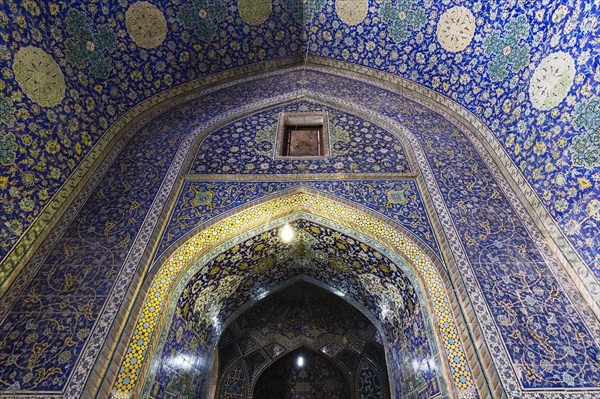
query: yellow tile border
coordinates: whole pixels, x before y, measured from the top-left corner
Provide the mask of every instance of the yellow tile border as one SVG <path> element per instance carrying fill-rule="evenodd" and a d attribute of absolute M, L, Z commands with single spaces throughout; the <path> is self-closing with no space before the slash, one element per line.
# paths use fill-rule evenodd
<path fill-rule="evenodd" d="M 426 288 L 435 317 L 431 322 L 439 331 L 449 368 L 456 387 L 460 389 L 469 389 L 473 387 L 473 379 L 450 307 L 443 285 L 443 281 L 435 266 L 426 254 L 408 238 L 390 224 L 379 220 L 361 211 L 328 198 L 320 197 L 310 193 L 297 192 L 278 198 L 269 200 L 219 221 L 194 235 L 176 250 L 159 269 L 153 280 L 138 317 L 113 389 L 113 398 L 129 398 L 136 388 L 144 363 L 151 359 L 147 352 L 152 339 L 158 337 L 157 325 L 162 312 L 179 276 L 201 256 L 234 235 L 241 234 L 259 225 L 299 209 L 306 209 L 359 231 L 363 231 L 386 246 L 398 252 L 407 259 Z"/>

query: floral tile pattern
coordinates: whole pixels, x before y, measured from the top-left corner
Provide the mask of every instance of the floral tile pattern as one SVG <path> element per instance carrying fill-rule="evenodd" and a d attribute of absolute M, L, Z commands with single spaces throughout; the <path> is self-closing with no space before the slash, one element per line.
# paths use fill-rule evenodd
<path fill-rule="evenodd" d="M 251 82 L 228 88 L 229 97 L 225 100 L 212 93 L 199 100 L 197 104 L 218 104 L 211 112 L 232 107 L 231 101 L 243 101 L 244 93 L 271 95 L 274 87 L 285 80 L 291 88 L 300 79 L 306 79 L 322 91 L 332 93 L 332 88 L 342 86 L 345 90 L 337 90 L 340 98 L 361 99 L 376 109 L 383 110 L 391 117 L 398 118 L 419 136 L 435 174 L 441 179 L 445 201 L 450 205 L 464 244 L 481 281 L 488 303 L 495 308 L 495 322 L 501 326 L 502 338 L 514 343 L 515 362 L 530 370 L 520 378 L 531 386 L 559 386 L 563 389 L 588 384 L 593 378 L 596 348 L 584 323 L 566 300 L 561 286 L 557 284 L 531 240 L 498 187 L 469 141 L 453 126 L 431 112 L 406 100 L 394 101 L 394 94 L 362 83 L 314 72 L 306 73 L 299 72 Z M 151 151 L 157 145 L 147 137 L 156 137 L 157 142 L 165 143 L 160 133 L 172 132 L 179 122 L 191 127 L 201 123 L 197 114 L 192 116 L 181 111 L 175 111 L 156 121 L 157 126 L 148 128 L 123 156 L 123 161 L 115 163 L 104 184 L 99 185 L 86 208 L 45 261 L 46 267 L 32 282 L 31 289 L 21 297 L 18 307 L 26 308 L 27 298 L 34 300 L 44 292 L 51 293 L 43 300 L 51 305 L 52 292 L 71 292 L 77 298 L 78 288 L 89 292 L 90 287 L 80 283 L 87 280 L 98 293 L 93 302 L 73 302 L 81 319 L 64 319 L 83 324 L 71 327 L 72 335 L 62 336 L 37 323 L 42 315 L 47 318 L 52 312 L 15 313 L 3 322 L 2 329 L 13 328 L 20 334 L 7 334 L 12 343 L 3 347 L 1 356 L 12 365 L 26 365 L 31 358 L 20 358 L 6 350 L 16 346 L 23 353 L 38 344 L 45 345 L 57 339 L 83 339 L 72 347 L 61 345 L 63 351 L 67 350 L 71 353 L 60 358 L 70 360 L 64 364 L 60 375 L 52 375 L 41 383 L 60 390 L 67 374 L 80 356 L 83 340 L 94 330 L 92 321 L 101 316 L 101 302 L 115 291 L 114 282 L 139 225 L 129 224 L 131 220 L 141 220 L 147 206 L 138 204 L 142 192 L 150 200 L 155 194 L 146 188 L 140 188 L 137 196 L 129 197 L 127 189 L 138 190 L 138 184 L 150 184 L 156 191 L 163 178 L 120 180 L 121 168 L 131 164 L 146 171 L 149 158 L 162 170 L 156 176 L 163 176 L 170 161 L 160 159 L 166 153 Z M 9 386 L 17 390 L 38 380 L 25 374 L 11 376 L 8 370 L 1 379 L 12 381 Z M 38 325 L 50 334 L 47 340 L 28 342 L 29 330 Z M 462 155 L 455 152 L 444 152 L 438 142 L 453 140 L 453 147 L 463 149 Z M 547 345 L 549 357 L 539 356 L 539 352 L 528 349 L 538 347 L 540 338 Z M 122 222 L 114 224 L 111 217 L 126 210 L 138 216 L 123 215 Z M 59 364 L 59 357 L 51 357 L 36 358 L 45 364 Z M 524 317 L 543 313 L 544 322 L 532 320 L 529 324 Z M 560 353 L 565 363 L 550 361 L 552 353 Z M 481 258 L 472 243 L 479 248 L 483 245 L 488 256 Z M 450 173 L 445 164 L 460 168 L 461 173 Z M 510 234 L 510 245 L 498 246 L 506 235 Z M 482 205 L 480 191 L 489 193 L 489 199 Z M 74 274 L 72 264 L 81 265 L 81 273 Z M 98 264 L 113 265 L 115 269 L 98 269 Z M 580 368 L 578 373 L 565 371 L 578 364 Z M 402 202 L 402 195 L 392 194 L 393 201 Z M 541 283 L 542 290 L 536 289 L 530 278 Z M 96 278 L 88 278 L 90 272 L 103 273 Z M 491 219 L 486 213 L 502 209 Z M 518 294 L 517 298 L 505 296 L 505 292 Z M 585 352 L 572 352 L 573 348 L 585 348 Z M 178 146 L 177 140 L 169 142 L 175 150 Z M 148 147 L 134 147 L 145 141 Z M 198 203 L 204 203 L 209 199 L 200 197 Z M 511 304 L 510 312 L 501 304 Z M 200 118 L 210 118 L 212 114 L 203 114 Z M 139 172 L 132 170 L 132 176 L 139 176 Z M 502 295 L 509 303 L 499 299 L 498 295 Z M 125 194 L 119 194 L 120 189 L 126 189 Z M 497 225 L 498 221 L 511 225 Z"/>
<path fill-rule="evenodd" d="M 250 201 L 259 201 L 286 191 L 296 189 L 308 189 L 332 195 L 364 206 L 389 218 L 416 236 L 436 254 L 441 256 L 416 183 L 412 180 L 372 180 L 299 182 L 295 181 L 271 182 L 239 182 L 235 183 L 217 182 L 186 181 L 159 246 L 156 258 L 162 256 L 166 250 L 181 238 L 194 230 L 198 225 L 207 223 L 211 220 Z"/>
<path fill-rule="evenodd" d="M 144 2 L 109 0 L 101 4 L 64 0 L 52 2 L 6 0 L 0 7 L 0 25 L 5 33 L 0 40 L 0 62 L 3 73 L 1 95 L 13 102 L 14 112 L 0 134 L 2 138 L 2 194 L 0 255 L 4 260 L 47 205 L 108 129 L 124 112 L 157 93 L 206 75 L 245 65 L 305 53 L 374 68 L 409 80 L 438 92 L 464 106 L 488 126 L 587 264 L 600 264 L 597 251 L 589 251 L 589 239 L 572 237 L 596 222 L 594 200 L 598 192 L 598 165 L 581 161 L 592 155 L 580 154 L 586 139 L 576 123 L 576 110 L 598 97 L 598 53 L 594 45 L 598 39 L 598 3 L 587 1 L 566 0 L 529 4 L 501 1 L 436 2 L 429 0 L 369 0 L 364 17 L 347 19 L 343 0 L 271 1 L 271 13 L 259 24 L 244 23 L 236 1 L 186 0 L 153 2 L 153 8 L 139 5 Z M 126 13 L 135 4 L 135 8 L 162 14 L 166 22 L 154 24 L 157 31 L 146 34 L 162 38 L 155 47 L 137 45 L 142 42 L 128 32 Z M 573 60 L 573 77 L 564 81 L 550 68 L 537 93 L 554 93 L 561 98 L 538 105 L 529 88 L 539 69 L 546 69 L 543 61 L 560 53 Z M 443 17 L 460 6 L 464 15 L 472 15 L 475 26 L 472 39 L 459 51 L 448 51 L 441 43 L 456 30 Z M 18 57 L 24 49 L 47 55 L 44 65 L 32 63 L 21 68 Z M 22 187 L 23 178 L 35 180 L 34 188 Z M 11 273 L 11 266 L 3 264 L 2 281 Z M 442 20 L 445 29 L 436 29 Z M 558 84 L 568 87 L 557 90 Z"/>
<path fill-rule="evenodd" d="M 0 4 L 0 70 L 0 247 L 0 282 L 6 281 L 30 241 L 22 238 L 36 225 L 48 204 L 89 156 L 113 123 L 147 98 L 203 76 L 259 62 L 306 54 L 368 67 L 403 78 L 441 94 L 463 106 L 485 124 L 521 174 L 547 210 L 597 280 L 600 275 L 598 134 L 599 60 L 599 2 L 569 0 L 533 2 L 493 1 L 369 0 L 367 13 L 359 22 L 338 16 L 338 0 L 306 1 L 272 0 L 271 13 L 258 25 L 244 22 L 235 0 L 160 0 L 153 2 L 167 23 L 156 25 L 161 42 L 153 48 L 141 47 L 128 30 L 125 14 L 136 1 L 108 0 L 103 2 L 7 0 Z M 157 193 L 184 135 L 216 115 L 241 105 L 302 88 L 354 102 L 406 125 L 418 138 L 441 192 L 456 230 L 476 276 L 469 287 L 486 297 L 477 314 L 500 333 L 486 336 L 497 350 L 506 347 L 520 383 L 507 385 L 511 391 L 556 389 L 561 392 L 597 387 L 598 351 L 593 326 L 586 325 L 515 210 L 467 137 L 430 111 L 385 90 L 309 72 L 229 89 L 227 95 L 207 95 L 193 107 L 193 117 L 183 110 L 171 120 L 163 118 L 164 128 L 141 134 L 149 144 L 136 140 L 123 152 L 48 257 L 43 252 L 42 266 L 29 283 L 17 278 L 18 287 L 2 305 L 6 314 L 0 329 L 1 390 L 57 392 L 86 378 L 70 378 L 85 348 L 105 339 L 101 329 L 113 322 L 105 309 L 120 301 L 112 297 L 131 281 L 130 268 L 124 266 L 153 201 L 164 199 Z M 448 51 L 441 43 L 437 27 L 442 16 L 459 5 L 474 17 L 473 38 L 459 51 Z M 547 59 L 568 60 L 568 72 L 548 68 Z M 550 101 L 539 101 L 532 93 L 549 93 Z M 389 198 L 401 203 L 403 194 L 391 193 Z M 201 207 L 209 198 L 200 196 L 195 200 Z M 487 305 L 493 315 L 485 320 Z"/>
<path fill-rule="evenodd" d="M 320 173 L 410 173 L 410 167 L 402 144 L 394 135 L 375 125 L 358 117 L 309 101 L 298 101 L 268 110 L 237 121 L 213 133 L 204 140 L 190 169 L 190 174 L 225 174 Z M 279 115 L 283 112 L 328 112 L 330 135 L 331 158 L 318 160 L 295 160 L 283 161 L 275 158 L 275 145 Z"/>

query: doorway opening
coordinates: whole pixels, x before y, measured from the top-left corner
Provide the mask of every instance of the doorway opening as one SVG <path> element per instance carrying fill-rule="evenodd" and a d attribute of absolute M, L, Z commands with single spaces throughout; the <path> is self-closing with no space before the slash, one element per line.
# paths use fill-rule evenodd
<path fill-rule="evenodd" d="M 360 311 L 340 297 L 307 281 L 299 280 L 267 296 L 236 317 L 223 332 L 218 344 L 218 356 L 216 398 L 223 399 L 282 398 L 360 398 L 389 399 L 390 393 L 385 353 L 381 337 L 375 325 Z"/>

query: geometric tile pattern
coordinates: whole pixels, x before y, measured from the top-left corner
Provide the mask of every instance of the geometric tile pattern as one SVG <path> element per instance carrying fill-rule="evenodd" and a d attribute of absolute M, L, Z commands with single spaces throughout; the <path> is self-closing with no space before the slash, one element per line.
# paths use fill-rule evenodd
<path fill-rule="evenodd" d="M 272 342 L 278 343 L 289 350 L 301 346 L 314 350 L 318 350 L 328 342 L 350 342 L 356 337 L 363 337 L 372 335 L 375 328 L 371 322 L 358 310 L 333 294 L 309 284 L 303 283 L 297 283 L 281 290 L 274 292 L 236 317 L 232 325 L 227 327 L 236 337 L 236 342 L 243 342 L 252 338 L 261 343 L 263 347 Z M 364 347 L 365 341 L 359 340 Z M 219 340 L 219 352 L 222 346 Z M 270 354 L 271 358 L 278 357 Z M 362 354 L 362 347 L 358 352 Z"/>

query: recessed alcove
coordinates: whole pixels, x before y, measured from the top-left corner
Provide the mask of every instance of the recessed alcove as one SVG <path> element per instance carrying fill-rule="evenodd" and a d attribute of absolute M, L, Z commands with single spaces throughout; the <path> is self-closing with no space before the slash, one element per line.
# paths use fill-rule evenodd
<path fill-rule="evenodd" d="M 252 399 L 270 398 L 277 399 L 301 397 L 306 398 L 319 398 L 342 399 L 359 396 L 352 396 L 352 382 L 333 360 L 313 351 L 302 347 L 283 356 L 268 366 L 258 379 L 252 393 Z M 374 398 L 384 396 L 370 396 Z"/>
<path fill-rule="evenodd" d="M 324 289 L 303 280 L 299 280 L 264 298 L 247 309 L 232 321 L 222 334 L 218 346 L 218 354 L 215 398 L 334 398 L 340 399 L 365 397 L 389 399 L 389 384 L 384 349 L 378 329 L 363 313 L 340 297 Z"/>
<path fill-rule="evenodd" d="M 407 264 L 370 239 L 320 217 L 301 212 L 269 223 L 248 234 L 234 238 L 209 257 L 199 259 L 179 283 L 165 319 L 142 392 L 142 398 L 158 399 L 170 395 L 185 395 L 199 399 L 211 398 L 250 399 L 261 376 L 277 362 L 300 348 L 305 351 L 304 364 L 330 364 L 335 366 L 336 373 L 319 374 L 317 368 L 313 377 L 334 378 L 328 384 L 348 386 L 349 398 L 431 397 L 446 393 L 446 378 L 440 362 L 439 346 L 431 328 L 431 320 L 419 282 Z M 294 232 L 293 239 L 287 243 L 279 233 L 287 223 Z M 305 380 L 302 389 L 314 390 Z M 289 372 L 287 379 L 298 379 Z"/>
<path fill-rule="evenodd" d="M 277 151 L 276 158 L 293 158 L 316 159 L 329 157 L 329 140 L 328 117 L 327 112 L 282 112 L 279 116 L 279 120 L 276 143 Z"/>

